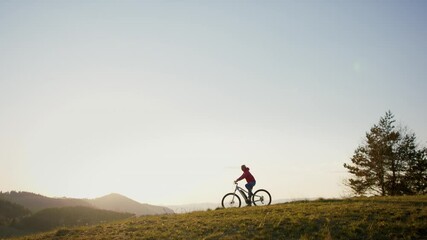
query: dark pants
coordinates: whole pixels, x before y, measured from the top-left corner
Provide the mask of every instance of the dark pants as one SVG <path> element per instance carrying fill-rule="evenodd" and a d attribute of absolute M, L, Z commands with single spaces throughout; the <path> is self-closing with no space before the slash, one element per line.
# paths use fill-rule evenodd
<path fill-rule="evenodd" d="M 246 189 L 247 188 L 249 192 L 249 199 L 251 198 L 252 194 L 252 190 L 256 183 L 256 181 L 252 181 L 254 182 L 250 182 L 245 185 Z"/>

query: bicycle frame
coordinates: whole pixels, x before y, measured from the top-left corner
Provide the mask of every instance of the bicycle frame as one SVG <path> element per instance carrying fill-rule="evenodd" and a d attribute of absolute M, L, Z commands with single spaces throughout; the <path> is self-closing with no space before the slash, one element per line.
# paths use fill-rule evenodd
<path fill-rule="evenodd" d="M 237 190 L 247 202 L 248 200 L 250 201 L 252 200 L 248 198 L 249 194 L 249 192 L 241 187 L 237 185 L 239 184 L 237 183 L 234 184 L 236 185 L 235 188 L 234 192 L 235 194 Z"/>

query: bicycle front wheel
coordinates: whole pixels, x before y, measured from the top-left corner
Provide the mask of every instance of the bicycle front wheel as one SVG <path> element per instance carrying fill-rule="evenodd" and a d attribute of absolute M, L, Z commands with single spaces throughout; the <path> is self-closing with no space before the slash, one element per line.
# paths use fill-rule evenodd
<path fill-rule="evenodd" d="M 259 189 L 253 194 L 252 199 L 253 204 L 257 206 L 263 206 L 270 205 L 272 200 L 271 197 L 270 193 L 267 190 L 263 189 Z"/>
<path fill-rule="evenodd" d="M 222 200 L 222 207 L 225 208 L 230 208 L 237 207 L 237 208 L 241 206 L 241 201 L 238 195 L 234 193 L 229 193 L 225 195 Z"/>

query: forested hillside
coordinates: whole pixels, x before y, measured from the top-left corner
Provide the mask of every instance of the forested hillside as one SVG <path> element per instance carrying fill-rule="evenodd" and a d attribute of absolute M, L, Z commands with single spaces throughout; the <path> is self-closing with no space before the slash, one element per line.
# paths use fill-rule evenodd
<path fill-rule="evenodd" d="M 142 204 L 119 194 L 110 194 L 106 196 L 94 199 L 54 198 L 46 197 L 38 194 L 27 192 L 13 192 L 0 192 L 0 238 L 23 235 L 36 232 L 45 231 L 60 227 L 82 226 L 113 221 L 130 217 L 136 215 L 148 215 L 169 214 L 174 213 L 170 208 L 146 204 Z"/>
<path fill-rule="evenodd" d="M 134 214 L 126 213 L 120 213 L 116 212 L 85 207 L 64 207 L 62 208 L 55 208 L 45 209 L 38 212 L 28 217 L 24 218 L 18 223 L 13 226 L 19 229 L 23 229 L 33 231 L 44 231 L 52 229 L 57 227 L 64 226 L 81 226 L 117 220 L 131 217 Z"/>
<path fill-rule="evenodd" d="M 8 224 L 11 220 L 25 216 L 32 214 L 29 210 L 20 205 L 4 200 L 0 199 L 0 225 Z"/>
<path fill-rule="evenodd" d="M 69 207 L 44 209 L 33 214 L 21 206 L 1 200 L 0 203 L 0 210 L 6 210 L 0 212 L 1 216 L 7 216 L 0 223 L 0 238 L 16 236 L 45 231 L 60 227 L 84 226 L 89 225 L 108 222 L 128 218 L 135 215 L 128 213 L 120 213 L 116 212 L 85 207 Z"/>

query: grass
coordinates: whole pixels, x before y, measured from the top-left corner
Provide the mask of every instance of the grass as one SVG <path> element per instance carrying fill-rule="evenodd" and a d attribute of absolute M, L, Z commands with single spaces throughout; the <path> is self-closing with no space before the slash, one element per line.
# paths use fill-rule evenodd
<path fill-rule="evenodd" d="M 128 219 L 112 223 L 76 228 L 65 228 L 46 233 L 24 237 L 20 239 L 123 239 L 259 239 L 427 239 L 427 196 L 412 196 L 408 197 L 389 197 L 355 198 L 340 200 L 328 200 L 304 201 L 281 204 L 264 207 L 248 207 L 236 209 L 223 209 L 183 214 L 148 216 Z"/>

